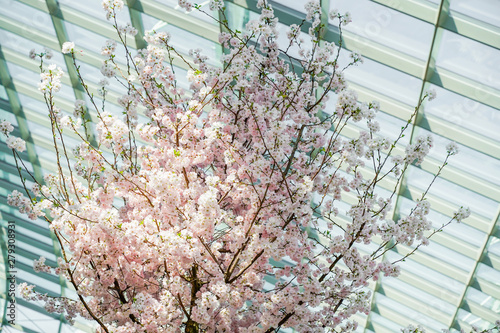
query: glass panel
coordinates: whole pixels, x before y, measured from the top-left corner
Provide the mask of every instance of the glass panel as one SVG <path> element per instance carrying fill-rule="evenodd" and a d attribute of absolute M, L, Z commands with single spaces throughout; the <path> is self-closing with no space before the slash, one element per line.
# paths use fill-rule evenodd
<path fill-rule="evenodd" d="M 391 332 L 400 332 L 401 328 L 401 325 L 399 325 L 375 312 L 371 312 L 370 315 L 370 320 L 375 323 L 383 326 L 389 330 L 386 331 Z M 380 294 L 377 294 L 377 298 L 378 296 Z"/>
<path fill-rule="evenodd" d="M 102 6 L 102 0 L 92 0 L 80 1 L 68 0 L 64 0 L 60 1 L 61 5 L 61 9 L 63 9 L 67 6 L 77 10 L 98 19 L 103 21 L 110 22 L 110 25 L 114 24 L 113 20 L 106 20 L 106 13 Z M 130 17 L 128 8 L 124 0 L 125 5 L 121 11 L 117 11 L 116 17 L 118 25 L 124 25 L 130 22 Z"/>
<path fill-rule="evenodd" d="M 96 34 L 71 23 L 67 22 L 65 23 L 69 40 L 75 43 L 76 49 L 82 48 L 100 55 L 102 47 L 104 46 L 108 38 L 98 34 Z M 124 46 L 117 42 L 117 45 L 115 55 L 116 55 L 115 59 L 120 63 L 124 64 L 126 63 L 125 52 Z M 132 52 L 134 49 L 129 46 L 129 48 Z M 105 60 L 104 55 L 102 58 L 103 62 Z M 133 51 L 132 54 L 136 54 Z"/>
<path fill-rule="evenodd" d="M 399 290 L 401 292 L 406 294 L 412 298 L 417 299 L 425 303 L 426 307 L 421 311 L 426 312 L 431 312 L 435 309 L 447 313 L 445 314 L 453 315 L 456 307 L 452 304 L 448 303 L 437 297 L 427 293 L 426 291 L 419 288 L 413 286 L 398 279 L 393 278 L 389 278 L 383 277 L 383 286 L 389 286 Z"/>
<path fill-rule="evenodd" d="M 83 331 L 73 326 L 66 324 L 62 324 L 61 333 L 85 333 L 89 331 Z M 94 327 L 94 330 L 91 331 L 93 332 L 98 327 L 89 321 L 85 321 L 84 324 L 86 326 L 90 327 Z M 79 319 L 75 320 L 78 323 L 83 323 L 83 319 L 77 320 Z"/>
<path fill-rule="evenodd" d="M 2 175 L 2 179 L 11 184 L 15 184 L 21 186 L 22 186 L 19 179 L 19 175 L 16 168 L 15 167 L 13 173 L 8 172 L 1 170 L 0 173 L 1 177 Z M 5 190 L 6 194 L 9 194 L 10 192 L 11 191 L 6 191 Z M 9 148 L 9 153 L 13 153 L 12 152 Z M 3 192 L 4 192 L 3 188 L 0 193 Z M 3 139 L 2 137 L 2 141 L 3 143 Z"/>
<path fill-rule="evenodd" d="M 448 234 L 472 245 L 478 248 L 482 246 L 487 236 L 487 234 L 464 223 L 452 223 L 446 227 L 442 233 Z M 431 221 L 434 228 L 439 228 L 444 224 L 448 223 L 451 217 L 445 215 L 437 212 L 431 209 L 428 218 Z"/>
<path fill-rule="evenodd" d="M 54 154 L 53 150 L 48 150 L 39 146 L 40 145 L 35 145 L 35 151 L 37 155 L 40 160 L 51 161 L 55 160 L 54 159 Z M 52 173 L 56 171 L 56 165 L 51 165 L 52 169 L 50 170 L 46 170 L 50 173 Z"/>
<path fill-rule="evenodd" d="M 458 154 L 450 157 L 448 161 L 449 165 L 481 178 L 490 183 L 500 185 L 500 173 L 496 171 L 500 170 L 500 160 L 499 160 L 470 148 L 461 144 L 457 143 L 459 150 Z M 429 156 L 438 160 L 439 161 L 443 161 L 446 154 L 446 145 L 450 143 L 450 140 L 442 136 L 437 135 L 421 128 L 417 128 L 416 133 L 419 135 L 426 135 L 431 134 L 434 140 L 434 145 L 430 151 Z M 456 182 L 461 182 L 458 178 Z"/>
<path fill-rule="evenodd" d="M 78 63 L 80 67 L 80 72 L 84 80 L 84 81 L 93 83 L 99 86 L 99 81 L 106 77 L 101 74 L 100 68 L 95 67 L 82 62 Z M 105 88 L 107 89 L 116 92 L 121 95 L 127 93 L 127 88 L 122 85 L 117 83 L 115 79 L 108 79 L 110 85 Z M 102 105 L 101 103 L 96 105 Z"/>
<path fill-rule="evenodd" d="M 37 73 L 29 70 L 25 68 L 7 61 L 7 66 L 10 74 L 13 80 L 19 80 L 26 83 L 30 84 L 34 87 L 36 87 L 38 82 L 40 81 L 40 75 Z"/>
<path fill-rule="evenodd" d="M 482 306 L 483 307 L 500 314 L 500 300 L 496 299 L 491 296 L 484 293 L 474 288 L 468 288 L 466 295 L 466 299 L 474 302 Z"/>
<path fill-rule="evenodd" d="M 500 68 L 497 64 L 500 57 L 500 50 L 449 31 L 443 29 L 441 42 L 438 55 L 436 59 L 436 66 L 469 78 L 496 89 L 500 89 Z"/>
<path fill-rule="evenodd" d="M 0 0 L 0 5 L 2 9 L 2 15 L 18 21 L 23 30 L 23 34 L 26 36 L 30 34 L 34 31 L 41 31 L 51 35 L 56 36 L 50 15 L 18 1 Z"/>
<path fill-rule="evenodd" d="M 467 311 L 462 309 L 458 309 L 457 315 L 457 319 L 471 325 L 477 326 L 480 330 L 491 328 L 491 323 L 489 323 L 481 318 Z"/>
<path fill-rule="evenodd" d="M 434 30 L 433 25 L 413 17 L 404 14 L 386 6 L 367 0 L 352 1 L 348 0 L 330 1 L 330 9 L 336 9 L 342 14 L 349 11 L 352 15 L 352 22 L 345 26 L 344 30 L 352 32 L 359 36 L 376 42 L 422 60 L 427 60 L 430 48 Z M 336 20 L 333 24 L 337 24 Z"/>
<path fill-rule="evenodd" d="M 175 48 L 181 53 L 188 54 L 190 50 L 200 48 L 204 51 L 204 55 L 208 56 L 209 62 L 215 65 L 220 63 L 218 53 L 217 55 L 218 44 L 175 26 L 145 14 L 141 14 L 145 31 L 149 31 L 153 30 L 158 32 L 163 31 L 169 32 L 171 36 L 170 43 Z"/>
<path fill-rule="evenodd" d="M 208 1 L 200 1 L 201 8 L 204 12 L 194 9 L 190 12 L 186 13 L 186 11 L 178 5 L 178 0 L 153 0 L 167 6 L 175 10 L 180 14 L 187 15 L 197 18 L 212 24 L 219 24 L 213 20 L 209 15 L 213 17 L 217 17 L 217 13 L 209 10 L 208 5 Z M 226 7 L 228 6 L 228 3 L 225 3 Z M 203 13 L 206 12 L 207 14 Z"/>
<path fill-rule="evenodd" d="M 494 201 L 469 190 L 459 185 L 452 183 L 441 178 L 438 177 L 429 191 L 429 194 L 452 203 L 458 207 L 463 206 L 470 207 L 474 213 L 481 215 L 486 218 L 492 219 L 498 207 L 498 202 Z M 425 190 L 424 186 L 430 183 L 433 177 L 433 175 L 419 168 L 412 166 L 409 167 L 407 181 L 408 185 L 412 186 L 421 190 Z M 460 196 L 457 197 L 456 193 L 460 193 Z"/>
<path fill-rule="evenodd" d="M 477 277 L 488 281 L 499 287 L 500 287 L 500 271 L 497 270 L 489 266 L 482 263 L 478 263 L 477 269 L 476 273 Z"/>
<path fill-rule="evenodd" d="M 37 285 L 56 295 L 60 295 L 60 291 L 61 289 L 60 285 L 50 281 L 45 278 L 46 273 L 40 274 L 42 273 L 36 273 L 30 268 L 30 272 L 17 268 L 17 277 L 16 275 L 18 281 L 24 281 L 29 284 Z"/>
<path fill-rule="evenodd" d="M 17 120 L 14 114 L 9 111 L 5 110 L 2 108 L 0 108 L 0 120 L 5 120 L 10 122 L 15 128 L 18 127 L 17 122 Z"/>
<path fill-rule="evenodd" d="M 474 269 L 475 264 L 475 260 L 454 251 L 446 247 L 435 242 L 429 242 L 431 243 L 427 246 L 420 247 L 419 250 L 425 253 L 441 260 L 442 261 L 452 265 L 465 271 L 470 271 Z"/>
<path fill-rule="evenodd" d="M 228 23 L 229 27 L 233 30 L 247 31 L 245 28 L 247 23 L 251 20 L 259 20 L 259 14 L 255 12 L 246 9 L 230 2 L 226 2 L 225 4 L 227 8 L 227 13 L 226 15 L 228 19 Z"/>
<path fill-rule="evenodd" d="M 3 154 L 0 154 L 0 160 L 5 162 L 6 163 L 11 165 L 14 166 L 16 165 L 12 152 L 6 145 L 0 145 L 1 146 L 3 146 Z M 25 160 L 24 163 L 28 171 L 33 172 L 33 167 L 31 163 Z M 0 136 L 0 140 L 1 142 L 5 142 L 5 136 Z M 26 152 L 25 152 L 21 154 L 23 157 L 27 157 Z M 15 183 L 17 184 L 19 182 L 19 178 Z"/>
<path fill-rule="evenodd" d="M 376 295 L 376 301 L 378 305 L 382 305 L 387 307 L 400 314 L 407 318 L 409 323 L 421 323 L 428 327 L 432 329 L 433 328 L 437 331 L 443 328 L 443 324 L 439 322 L 432 318 L 426 316 L 422 313 L 413 309 L 408 307 L 400 302 L 378 293 Z"/>
<path fill-rule="evenodd" d="M 276 0 L 272 1 L 292 9 L 293 9 L 302 13 L 306 13 L 305 8 L 305 4 L 309 1 L 307 0 L 296 0 L 292 1 L 282 0 Z"/>
<path fill-rule="evenodd" d="M 473 131 L 493 139 L 500 141 L 500 130 L 499 111 L 495 109 L 437 86 L 431 84 L 431 88 L 436 90 L 438 97 L 430 103 L 427 103 L 423 109 L 425 114 L 429 114 L 448 121 L 456 125 Z"/>
<path fill-rule="evenodd" d="M 37 52 L 41 52 L 45 47 L 38 43 L 32 41 L 26 38 L 5 30 L 0 29 L 0 39 L 2 48 L 8 48 L 17 52 L 21 53 L 23 56 L 28 57 L 29 51 L 34 48 Z M 55 61 L 59 61 L 57 59 L 58 56 L 61 60 L 63 55 L 56 55 L 57 52 L 54 52 L 54 57 L 56 57 Z"/>
<path fill-rule="evenodd" d="M 19 96 L 20 101 L 24 108 L 31 111 L 35 111 L 40 114 L 47 115 L 48 118 L 48 113 L 46 104 L 30 96 L 20 93 L 18 93 L 18 98 Z"/>
<path fill-rule="evenodd" d="M 7 92 L 6 91 L 4 86 L 0 84 L 0 99 L 8 100 Z"/>
<path fill-rule="evenodd" d="M 440 287 L 443 295 L 452 293 L 457 295 L 461 295 L 464 290 L 465 286 L 460 282 L 451 278 L 415 261 L 410 257 L 400 264 L 401 269 L 414 275 L 420 277 L 425 281 L 436 285 Z M 401 255 L 393 251 L 391 251 L 386 253 L 386 258 L 390 261 L 394 261 L 400 259 Z"/>
<path fill-rule="evenodd" d="M 53 318 L 44 314 L 45 310 L 42 308 L 40 308 L 39 312 L 26 307 L 22 305 L 18 304 L 16 314 L 16 324 L 22 325 L 25 328 L 31 330 L 35 332 L 58 332 L 59 320 Z M 21 332 L 16 330 L 11 327 L 6 328 L 6 332 Z"/>
<path fill-rule="evenodd" d="M 9 62 L 7 64 L 11 75 L 14 80 L 19 80 L 26 83 L 34 88 L 35 88 L 40 80 L 40 75 L 25 68 Z M 61 87 L 60 91 L 55 94 L 57 98 L 58 97 L 66 99 L 72 101 L 75 99 L 73 89 L 69 86 L 63 83 Z M 41 95 L 43 94 L 36 89 L 36 93 Z M 69 77 L 66 72 L 63 77 Z"/>
<path fill-rule="evenodd" d="M 487 252 L 492 253 L 498 256 L 500 256 L 500 239 L 496 237 L 491 237 L 489 244 L 487 248 Z"/>
<path fill-rule="evenodd" d="M 420 89 L 422 84 L 421 80 L 372 60 L 364 58 L 364 63 L 358 66 L 350 67 L 344 72 L 347 80 L 384 95 L 402 102 L 411 106 L 415 106 L 418 104 Z M 348 64 L 350 61 L 349 55 L 351 53 L 343 49 L 339 60 L 339 64 Z"/>
<path fill-rule="evenodd" d="M 467 0 L 454 0 L 450 2 L 450 10 L 455 11 L 490 24 L 500 27 L 499 12 L 500 14 L 500 2 L 493 0 L 477 0 L 473 1 Z"/>
<path fill-rule="evenodd" d="M 32 240 L 30 240 L 31 243 L 29 244 L 21 241 L 17 241 L 17 247 L 25 250 L 36 256 L 40 257 L 44 257 L 48 260 L 54 261 L 55 263 L 56 259 L 55 254 L 42 249 L 43 243 L 41 243 L 37 240 L 38 241 Z"/>

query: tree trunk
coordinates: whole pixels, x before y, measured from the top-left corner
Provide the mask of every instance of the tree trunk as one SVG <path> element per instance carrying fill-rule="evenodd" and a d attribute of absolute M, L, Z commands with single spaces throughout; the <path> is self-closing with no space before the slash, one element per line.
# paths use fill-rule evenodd
<path fill-rule="evenodd" d="M 186 322 L 186 324 L 185 333 L 198 333 L 199 331 L 199 324 L 190 319 Z"/>

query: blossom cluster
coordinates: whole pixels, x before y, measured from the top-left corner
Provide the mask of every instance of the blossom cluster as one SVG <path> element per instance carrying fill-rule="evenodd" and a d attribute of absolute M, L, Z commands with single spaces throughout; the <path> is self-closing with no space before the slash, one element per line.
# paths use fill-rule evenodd
<path fill-rule="evenodd" d="M 62 52 L 63 54 L 67 54 L 73 52 L 75 47 L 75 46 L 74 42 L 64 42 L 62 46 Z"/>
<path fill-rule="evenodd" d="M 8 148 L 15 150 L 18 152 L 22 152 L 26 150 L 26 143 L 23 139 L 16 137 L 10 134 L 14 131 L 14 128 L 11 123 L 5 120 L 3 120 L 0 124 L 0 132 L 6 136 L 6 144 Z"/>
<path fill-rule="evenodd" d="M 5 120 L 3 120 L 0 124 L 0 132 L 7 136 L 12 132 L 13 132 L 14 128 L 11 123 Z"/>
<path fill-rule="evenodd" d="M 40 82 L 38 86 L 39 91 L 43 93 L 54 93 L 58 92 L 61 88 L 61 79 L 63 75 L 63 72 L 60 67 L 58 67 L 54 64 L 48 66 L 46 71 L 42 72 L 40 75 Z"/>
<path fill-rule="evenodd" d="M 102 6 L 106 13 L 106 18 L 109 20 L 115 17 L 116 12 L 122 10 L 124 6 L 124 2 L 121 0 L 103 0 L 102 2 Z"/>
<path fill-rule="evenodd" d="M 11 149 L 13 149 L 17 151 L 22 152 L 26 150 L 26 144 L 24 140 L 23 139 L 11 136 L 9 136 L 6 141 L 7 146 Z"/>

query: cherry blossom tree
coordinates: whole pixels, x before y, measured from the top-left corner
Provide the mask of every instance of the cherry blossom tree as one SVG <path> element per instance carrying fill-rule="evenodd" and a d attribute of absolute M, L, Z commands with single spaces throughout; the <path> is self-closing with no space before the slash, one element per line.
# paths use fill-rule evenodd
<path fill-rule="evenodd" d="M 368 282 L 384 276 L 398 276 L 399 263 L 383 261 L 384 253 L 401 243 L 419 249 L 436 231 L 426 217 L 430 208 L 424 192 L 409 214 L 396 221 L 386 218 L 403 173 L 412 164 L 420 164 L 432 146 L 432 137 L 420 137 L 403 149 L 400 140 L 424 101 L 434 98 L 434 92 L 427 92 L 394 141 L 381 136 L 376 118 L 378 103 L 358 104 L 356 93 L 348 89 L 342 72 L 363 59 L 353 52 L 350 63 L 340 64 L 340 45 L 322 40 L 325 24 L 318 1 L 306 3 L 307 19 L 289 27 L 285 38 L 280 40 L 271 4 L 259 0 L 260 18 L 247 24 L 245 32 L 232 31 L 224 17 L 222 1 L 210 1 L 210 10 L 220 10 L 224 30 L 218 39 L 225 49 L 220 67 L 211 66 L 201 50 L 192 50 L 189 60 L 172 47 L 167 33 L 153 31 L 146 34 L 147 48 L 133 55 L 126 42 L 137 33 L 131 26 L 119 26 L 114 15 L 124 6 L 122 0 L 103 0 L 103 7 L 126 51 L 127 67 L 116 61 L 116 42 L 110 41 L 103 46 L 101 103 L 90 91 L 78 68 L 78 49 L 73 42 L 64 43 L 62 51 L 71 57 L 90 102 L 76 101 L 73 116 L 58 109 L 54 97 L 61 86 L 62 69 L 46 65 L 46 53 L 33 51 L 31 57 L 40 60 L 41 76 L 39 88 L 45 99 L 51 123 L 57 167 L 56 174 L 46 175 L 43 185 L 32 179 L 32 188 L 25 180 L 26 196 L 14 190 L 8 201 L 34 219 L 44 217 L 59 242 L 62 253 L 57 267 L 46 266 L 43 258 L 35 262 L 35 270 L 61 275 L 75 288 L 77 299 L 51 297 L 34 292 L 33 286 L 22 284 L 21 291 L 28 300 L 44 300 L 48 311 L 63 313 L 70 322 L 79 315 L 97 322 L 99 332 L 276 332 L 290 326 L 301 332 L 348 332 L 356 329 L 357 323 L 348 319 L 358 312 L 370 312 Z M 123 114 L 110 113 L 106 100 L 109 83 L 124 86 L 128 92 L 119 99 Z M 13 127 L 4 121 L 0 127 L 18 160 L 25 143 L 10 135 Z M 177 59 L 188 65 L 189 90 L 181 89 L 173 63 Z M 329 18 L 340 29 L 350 22 L 350 15 L 331 12 Z M 347 212 L 339 212 L 338 203 L 347 193 L 356 199 Z M 343 131 L 353 122 L 366 127 L 349 139 Z M 362 254 L 356 244 L 373 242 L 379 240 L 373 253 Z M 383 180 L 393 185 L 390 195 L 382 197 L 376 189 Z M 72 151 L 64 139 L 69 131 L 78 137 L 80 144 Z M 451 143 L 436 176 L 458 149 Z M 324 112 L 333 93 L 338 97 L 332 113 Z M 462 207 L 451 220 L 463 220 L 470 212 Z M 178 3 L 187 10 L 201 8 L 182 0 Z M 349 223 L 339 223 L 341 214 L 347 215 Z"/>

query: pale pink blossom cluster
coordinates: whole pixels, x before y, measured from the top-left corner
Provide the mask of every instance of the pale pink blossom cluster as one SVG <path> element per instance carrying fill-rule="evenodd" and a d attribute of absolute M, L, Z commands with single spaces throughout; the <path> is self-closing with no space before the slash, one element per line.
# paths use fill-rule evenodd
<path fill-rule="evenodd" d="M 110 78 L 114 77 L 116 75 L 115 71 L 116 67 L 113 63 L 109 61 L 105 61 L 101 67 L 101 72 L 105 77 Z"/>
<path fill-rule="evenodd" d="M 7 137 L 6 142 L 8 148 L 13 149 L 19 152 L 22 152 L 26 150 L 26 144 L 24 140 L 20 138 L 11 135 L 11 134 L 14 130 L 14 128 L 11 123 L 5 120 L 3 120 L 0 124 L 0 132 L 6 136 Z"/>
<path fill-rule="evenodd" d="M 75 103 L 74 111 L 73 113 L 74 117 L 79 118 L 83 117 L 85 113 L 85 101 L 81 100 L 76 100 Z"/>
<path fill-rule="evenodd" d="M 14 131 L 14 128 L 11 123 L 5 120 L 3 120 L 0 124 L 0 132 L 7 136 L 12 132 Z"/>
<path fill-rule="evenodd" d="M 34 260 L 33 263 L 33 267 L 35 272 L 43 272 L 50 273 L 51 271 L 50 267 L 45 264 L 46 258 L 42 257 L 41 256 L 39 260 Z"/>
<path fill-rule="evenodd" d="M 52 202 L 49 200 L 40 200 L 39 202 L 33 203 L 30 198 L 25 196 L 15 189 L 11 194 L 8 195 L 7 203 L 12 206 L 19 207 L 20 213 L 25 214 L 31 219 L 35 220 L 39 217 L 45 215 L 44 210 L 52 207 Z M 34 192 L 35 194 L 37 190 L 36 186 Z"/>
<path fill-rule="evenodd" d="M 415 162 L 416 166 L 422 163 L 424 159 L 429 153 L 430 149 L 433 145 L 433 140 L 432 136 L 428 135 L 429 136 L 420 136 L 416 138 L 415 143 L 410 144 L 406 148 L 406 155 L 405 160 L 407 163 L 411 163 Z"/>
<path fill-rule="evenodd" d="M 351 52 L 349 56 L 355 64 L 362 64 L 364 61 L 360 53 L 358 52 Z"/>
<path fill-rule="evenodd" d="M 62 52 L 63 54 L 67 54 L 73 52 L 75 47 L 75 46 L 74 42 L 64 42 L 62 46 Z"/>
<path fill-rule="evenodd" d="M 115 18 L 116 12 L 120 11 L 124 6 L 124 2 L 121 0 L 103 0 L 102 2 L 102 6 L 106 13 L 106 17 L 109 21 L 113 18 Z"/>
<path fill-rule="evenodd" d="M 115 54 L 116 49 L 117 45 L 116 41 L 110 39 L 108 40 L 107 40 L 105 45 L 102 47 L 101 51 L 101 55 L 108 57 L 109 57 Z"/>
<path fill-rule="evenodd" d="M 122 36 L 125 35 L 129 35 L 133 37 L 134 36 L 138 33 L 137 29 L 133 27 L 130 23 L 127 23 L 127 24 L 123 26 L 119 26 L 117 30 Z"/>
<path fill-rule="evenodd" d="M 53 57 L 53 53 L 50 49 L 44 48 L 44 50 L 42 53 L 38 54 L 37 54 L 35 49 L 31 49 L 29 53 L 29 58 L 32 59 L 36 59 L 36 57 L 45 58 L 43 59 L 49 60 Z"/>
<path fill-rule="evenodd" d="M 209 5 L 209 9 L 213 11 L 218 10 L 222 10 L 224 7 L 224 1 L 220 0 L 210 0 Z"/>
<path fill-rule="evenodd" d="M 190 1 L 186 0 L 178 0 L 178 3 L 179 7 L 183 8 L 188 12 L 192 11 L 193 5 Z"/>
<path fill-rule="evenodd" d="M 56 313 L 64 314 L 65 319 L 67 320 L 69 324 L 74 324 L 74 320 L 82 310 L 81 305 L 76 301 L 72 299 L 65 297 L 57 297 L 49 296 L 46 294 L 42 294 L 34 290 L 35 286 L 33 285 L 29 285 L 25 282 L 18 284 L 18 289 L 19 293 L 25 300 L 32 301 L 40 301 L 44 302 L 44 306 L 45 310 L 49 312 Z M 42 271 L 50 272 L 50 268 L 45 270 L 39 270 Z"/>
<path fill-rule="evenodd" d="M 31 300 L 31 298 L 34 292 L 33 291 L 33 290 L 35 286 L 33 285 L 29 285 L 25 282 L 18 284 L 18 290 L 20 294 L 24 299 Z"/>
<path fill-rule="evenodd" d="M 435 89 L 430 89 L 425 92 L 425 96 L 428 97 L 428 100 L 431 101 L 436 98 L 437 94 Z"/>
<path fill-rule="evenodd" d="M 469 217 L 471 213 L 470 209 L 467 207 L 460 207 L 458 211 L 454 214 L 454 217 L 456 221 L 461 222 L 465 219 Z"/>
<path fill-rule="evenodd" d="M 449 155 L 454 155 L 458 154 L 459 150 L 459 149 L 458 145 L 454 142 L 450 142 L 446 147 L 446 150 Z"/>
<path fill-rule="evenodd" d="M 20 138 L 12 136 L 9 136 L 6 140 L 6 142 L 7 146 L 11 149 L 13 149 L 19 152 L 22 152 L 26 150 L 26 144 L 24 140 Z"/>
<path fill-rule="evenodd" d="M 25 213 L 31 210 L 31 204 L 30 200 L 17 190 L 15 190 L 10 194 L 8 195 L 7 200 L 8 205 L 16 207 L 20 207 L 19 208 L 22 213 Z"/>
<path fill-rule="evenodd" d="M 49 92 L 53 93 L 58 92 L 61 88 L 61 79 L 63 75 L 63 72 L 60 67 L 58 67 L 54 64 L 52 64 L 47 67 L 47 69 L 40 74 L 40 82 L 38 86 L 39 91 L 43 93 L 49 93 Z"/>
<path fill-rule="evenodd" d="M 70 321 L 77 313 L 98 323 L 100 332 L 197 332 L 272 332 L 289 326 L 306 333 L 329 330 L 354 331 L 358 323 L 348 320 L 357 313 L 369 313 L 371 294 L 366 288 L 371 280 L 400 274 L 397 264 L 379 259 L 389 244 L 423 244 L 432 225 L 427 219 L 430 209 L 424 195 L 409 214 L 396 222 L 385 219 L 398 185 L 389 198 L 375 194 L 377 184 L 387 176 L 399 182 L 400 173 L 415 161 L 420 164 L 432 145 L 431 138 L 419 138 L 405 149 L 405 155 L 390 158 L 403 133 L 394 141 L 381 137 L 376 115 L 378 103 L 361 104 L 354 92 L 348 89 L 338 63 L 339 49 L 332 43 L 315 43 L 322 36 L 321 7 L 317 1 L 308 1 L 305 15 L 312 23 L 307 44 L 298 37 L 302 27 L 292 26 L 285 46 L 278 43 L 277 19 L 270 4 L 260 0 L 261 17 L 248 23 L 244 34 L 228 29 L 219 36 L 225 48 L 221 67 L 211 67 L 201 49 L 189 52 L 188 91 L 181 90 L 172 64 L 177 56 L 167 33 L 147 33 L 148 48 L 131 57 L 127 71 L 122 76 L 114 61 L 115 43 L 109 40 L 101 51 L 106 58 L 101 72 L 127 86 L 129 92 L 118 99 L 121 115 L 94 107 L 97 117 L 95 142 L 77 129 L 71 117 L 59 115 L 51 95 L 59 89 L 62 72 L 53 66 L 42 73 L 43 86 L 55 134 L 63 143 L 62 126 L 72 128 L 81 141 L 72 156 L 57 154 L 57 163 L 62 172 L 44 177 L 45 185 L 35 184 L 32 201 L 15 192 L 8 201 L 33 216 L 46 218 L 64 250 L 57 269 L 46 266 L 43 258 L 35 262 L 35 270 L 62 275 L 74 286 L 79 301 L 56 299 L 41 295 L 30 296 L 33 289 L 23 284 L 21 293 L 46 302 L 48 311 L 65 312 Z M 300 48 L 300 70 L 293 68 L 282 56 L 287 46 Z M 379 249 L 367 255 L 358 250 L 357 244 L 371 244 L 375 236 L 383 239 Z M 352 122 L 366 122 L 367 129 L 348 138 L 343 130 Z M 347 212 L 339 212 L 338 203 L 347 192 L 356 200 Z M 107 0 L 102 3 L 111 18 L 124 2 Z M 332 92 L 339 96 L 332 115 L 323 112 Z M 75 103 L 75 117 L 86 118 L 88 110 L 82 100 Z M 330 14 L 344 25 L 350 21 L 350 15 Z M 454 217 L 462 220 L 469 213 L 462 208 Z M 179 0 L 179 6 L 190 10 L 193 4 Z M 355 53 L 347 67 L 362 61 Z M 211 1 L 213 9 L 224 7 L 222 1 Z M 349 223 L 341 224 L 338 215 L 345 215 Z M 139 111 L 148 119 L 139 124 Z M 67 151 L 56 139 L 56 149 Z M 89 108 L 96 105 L 91 94 Z"/>

